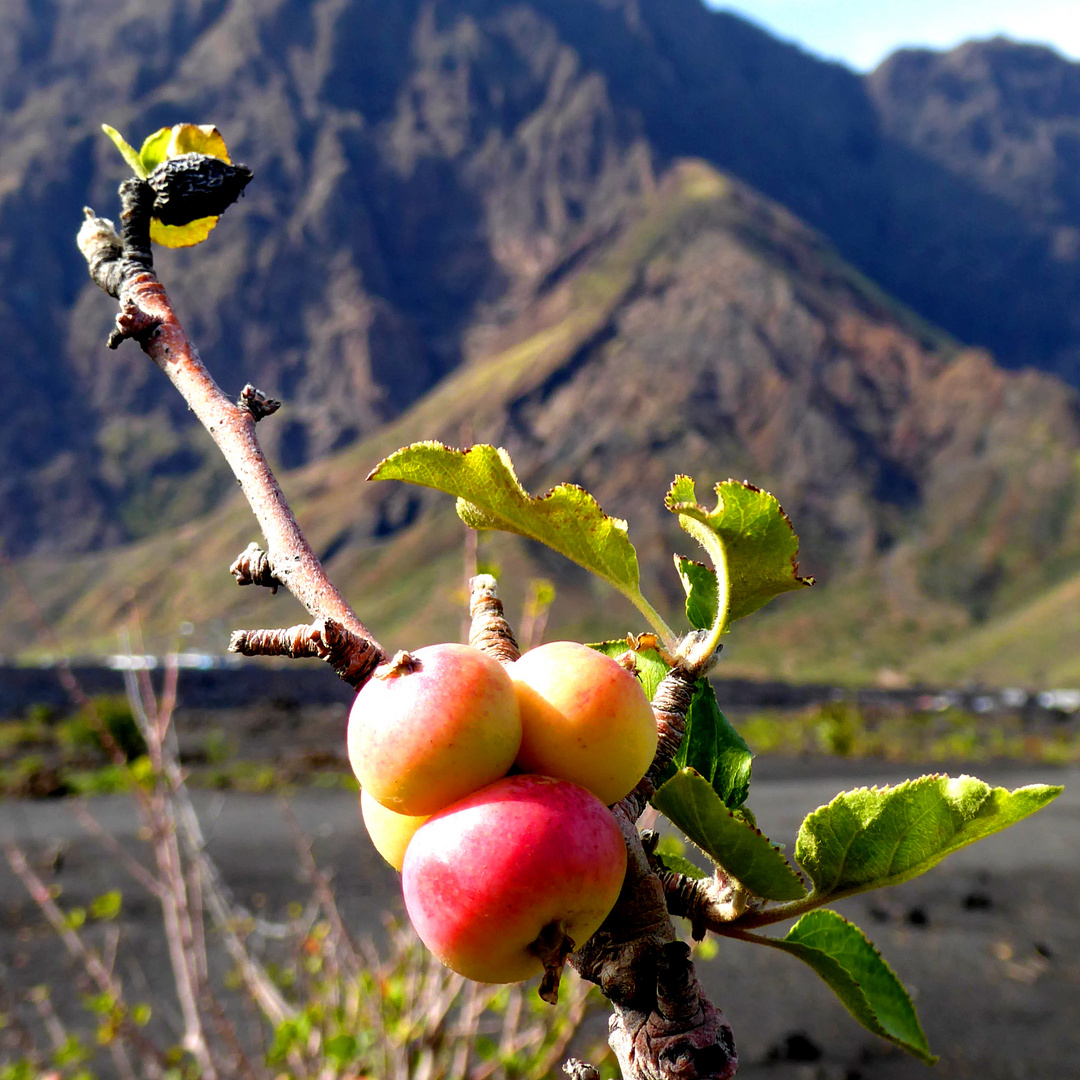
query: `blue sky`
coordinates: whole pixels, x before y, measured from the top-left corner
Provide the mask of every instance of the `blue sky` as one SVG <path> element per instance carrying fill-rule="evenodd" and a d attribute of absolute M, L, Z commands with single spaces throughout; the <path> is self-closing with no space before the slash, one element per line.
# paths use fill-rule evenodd
<path fill-rule="evenodd" d="M 751 19 L 785 40 L 794 41 L 818 55 L 840 60 L 860 71 L 869 70 L 894 49 L 910 45 L 947 48 L 972 38 L 987 38 L 1000 33 L 1015 39 L 1049 44 L 1068 57 L 1080 60 L 1080 0 L 705 0 L 712 7 L 728 9 Z"/>

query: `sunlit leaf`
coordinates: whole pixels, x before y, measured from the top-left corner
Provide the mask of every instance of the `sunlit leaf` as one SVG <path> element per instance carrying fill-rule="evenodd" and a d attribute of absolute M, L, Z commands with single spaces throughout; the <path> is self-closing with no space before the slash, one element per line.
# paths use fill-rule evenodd
<path fill-rule="evenodd" d="M 150 135 L 144 140 L 139 152 L 139 159 L 147 176 L 161 163 L 166 160 L 169 143 L 172 136 L 172 128 L 164 127 Z"/>
<path fill-rule="evenodd" d="M 766 899 L 783 900 L 799 900 L 806 895 L 805 887 L 782 853 L 758 830 L 731 812 L 706 780 L 691 769 L 681 769 L 657 791 L 652 800 L 653 805 L 673 822 L 684 834 L 729 875 L 751 892 Z"/>
<path fill-rule="evenodd" d="M 1057 786 L 1033 785 L 1010 792 L 969 776 L 952 777 L 929 775 L 891 787 L 858 789 L 843 793 L 808 816 L 799 830 L 794 856 L 809 875 L 819 896 L 853 893 L 903 882 L 928 870 L 952 852 L 1018 822 L 1052 801 L 1063 789 Z"/>
<path fill-rule="evenodd" d="M 140 155 L 147 175 L 162 162 L 189 153 L 201 153 L 230 163 L 226 144 L 215 125 L 200 125 L 183 123 L 159 130 L 144 142 Z M 166 247 L 173 248 L 192 246 L 205 240 L 217 223 L 219 216 L 206 216 L 181 225 L 166 225 L 156 219 L 151 220 L 150 236 L 152 241 Z"/>
<path fill-rule="evenodd" d="M 637 554 L 628 538 L 626 522 L 606 515 L 591 494 L 574 484 L 560 484 L 541 497 L 532 497 L 522 488 L 506 450 L 481 444 L 463 452 L 436 442 L 421 442 L 396 451 L 377 466 L 367 478 L 374 480 L 399 480 L 434 488 L 457 497 L 457 514 L 472 529 L 497 529 L 539 541 L 607 581 L 635 604 L 657 630 L 670 638 L 671 632 L 640 593 Z"/>
<path fill-rule="evenodd" d="M 140 179 L 144 179 L 148 174 L 141 162 L 139 153 L 129 144 L 123 138 L 118 131 L 109 125 L 101 124 L 102 129 L 118 149 L 126 162 Z"/>
<path fill-rule="evenodd" d="M 660 683 L 668 672 L 669 667 L 654 649 L 634 650 L 636 659 L 636 674 L 648 699 L 652 700 Z M 588 646 L 614 659 L 619 659 L 630 650 L 625 638 L 612 641 L 591 644 Z"/>
<path fill-rule="evenodd" d="M 813 579 L 798 576 L 798 539 L 789 520 L 774 496 L 750 484 L 729 480 L 716 484 L 717 506 L 711 512 L 697 502 L 694 482 L 688 476 L 678 476 L 666 496 L 666 507 L 679 517 L 680 525 L 710 551 L 715 537 L 722 543 L 727 565 L 728 588 L 727 623 L 751 613 L 781 593 L 803 588 L 813 583 Z"/>
<path fill-rule="evenodd" d="M 215 157 L 226 162 L 231 162 L 224 140 L 216 126 L 184 123 L 172 126 L 171 136 L 167 146 L 165 158 L 174 158 L 189 153 L 199 153 Z"/>
<path fill-rule="evenodd" d="M 150 228 L 150 239 L 164 247 L 175 248 L 192 246 L 205 240 L 218 221 L 218 215 L 198 219 L 181 226 L 163 224 L 152 217 Z"/>
<path fill-rule="evenodd" d="M 122 904 L 122 893 L 118 890 L 111 890 L 93 899 L 89 908 L 90 916 L 96 920 L 113 920 L 119 915 Z"/>
<path fill-rule="evenodd" d="M 817 910 L 804 915 L 782 939 L 769 939 L 767 944 L 793 955 L 804 961 L 828 984 L 855 1019 L 873 1033 L 898 1045 L 930 1066 L 937 1060 L 930 1050 L 909 995 L 894 973 L 860 929 L 831 910 Z"/>
<path fill-rule="evenodd" d="M 717 615 L 718 595 L 718 584 L 715 572 L 708 566 L 680 555 L 675 555 L 674 559 L 686 596 L 686 616 L 693 627 L 700 629 L 709 629 L 713 624 Z"/>

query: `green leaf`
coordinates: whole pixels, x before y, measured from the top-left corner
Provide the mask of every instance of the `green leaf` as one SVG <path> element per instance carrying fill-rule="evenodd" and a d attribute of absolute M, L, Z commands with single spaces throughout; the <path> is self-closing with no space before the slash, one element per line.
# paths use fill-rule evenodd
<path fill-rule="evenodd" d="M 164 127 L 150 135 L 144 140 L 139 152 L 139 158 L 142 166 L 147 176 L 159 165 L 167 159 L 167 153 L 172 134 L 172 128 Z"/>
<path fill-rule="evenodd" d="M 1012 791 L 992 787 L 974 777 L 929 775 L 892 787 L 859 789 L 843 793 L 805 818 L 798 835 L 794 855 L 813 881 L 817 896 L 845 895 L 904 882 L 928 870 L 952 852 L 1014 824 L 1038 810 L 1060 794 L 1062 787 L 1037 784 Z"/>
<path fill-rule="evenodd" d="M 657 853 L 660 860 L 669 871 L 697 880 L 703 880 L 707 875 L 703 870 L 681 855 L 662 851 Z"/>
<path fill-rule="evenodd" d="M 774 496 L 750 484 L 729 480 L 716 484 L 717 508 L 709 512 L 697 502 L 694 481 L 687 476 L 677 476 L 665 500 L 667 508 L 678 516 L 680 525 L 711 552 L 718 537 L 726 556 L 728 583 L 727 623 L 751 613 L 779 594 L 812 585 L 814 579 L 798 576 L 798 539 L 787 516 Z"/>
<path fill-rule="evenodd" d="M 89 908 L 90 916 L 96 920 L 113 920 L 119 915 L 122 904 L 122 893 L 118 890 L 111 890 L 93 899 Z"/>
<path fill-rule="evenodd" d="M 674 559 L 686 596 L 686 615 L 691 625 L 698 629 L 708 629 L 713 626 L 717 615 L 718 597 L 718 585 L 716 573 L 706 565 L 676 554 Z"/>
<path fill-rule="evenodd" d="M 653 797 L 652 804 L 670 819 L 694 843 L 730 876 L 756 895 L 769 899 L 788 901 L 804 899 L 806 892 L 801 880 L 778 849 L 758 830 L 731 812 L 706 780 L 692 769 L 684 768 L 663 784 Z"/>
<path fill-rule="evenodd" d="M 700 881 L 709 875 L 685 857 L 686 844 L 682 840 L 671 834 L 660 837 L 655 853 L 669 870 Z"/>
<path fill-rule="evenodd" d="M 754 936 L 753 940 L 790 953 L 807 963 L 831 988 L 855 1019 L 873 1033 L 898 1045 L 928 1065 L 933 1065 L 937 1059 L 931 1052 L 910 998 L 902 984 L 862 931 L 834 911 L 816 910 L 801 917 L 782 940 Z"/>
<path fill-rule="evenodd" d="M 473 529 L 499 529 L 541 542 L 608 582 L 632 601 L 667 642 L 673 642 L 673 633 L 640 593 L 637 554 L 628 538 L 626 522 L 605 515 L 592 495 L 576 485 L 562 483 L 540 498 L 531 497 L 521 486 L 506 450 L 479 444 L 463 452 L 436 442 L 422 442 L 400 449 L 384 460 L 369 475 L 368 480 L 400 480 L 437 489 L 457 497 L 457 514 Z"/>
<path fill-rule="evenodd" d="M 325 1056 L 329 1058 L 339 1066 L 343 1066 L 352 1060 L 356 1056 L 359 1046 L 358 1041 L 355 1036 L 345 1033 L 341 1033 L 328 1039 L 324 1045 Z"/>
<path fill-rule="evenodd" d="M 660 683 L 668 672 L 669 667 L 654 649 L 635 650 L 636 660 L 636 673 L 648 700 L 652 700 Z M 631 650 L 625 638 L 612 641 L 591 644 L 588 646 L 614 659 L 618 659 Z"/>
<path fill-rule="evenodd" d="M 145 179 L 148 173 L 143 166 L 138 152 L 129 144 L 123 138 L 117 130 L 106 124 L 101 125 L 103 131 L 117 147 L 126 162 L 140 179 Z"/>
<path fill-rule="evenodd" d="M 732 809 L 739 808 L 746 799 L 750 784 L 752 755 L 747 745 L 720 710 L 712 687 L 706 678 L 698 682 L 688 713 L 684 738 L 664 779 L 669 779 L 679 768 L 690 767 L 707 779 L 727 806 Z M 654 649 L 637 651 L 637 674 L 650 701 L 669 668 Z M 624 639 L 590 645 L 616 660 L 629 649 Z"/>
<path fill-rule="evenodd" d="M 745 741 L 730 724 L 719 708 L 713 687 L 705 678 L 697 684 L 687 717 L 685 735 L 674 759 L 675 769 L 689 767 L 706 779 L 729 809 L 735 810 L 746 800 L 750 787 L 752 755 Z"/>

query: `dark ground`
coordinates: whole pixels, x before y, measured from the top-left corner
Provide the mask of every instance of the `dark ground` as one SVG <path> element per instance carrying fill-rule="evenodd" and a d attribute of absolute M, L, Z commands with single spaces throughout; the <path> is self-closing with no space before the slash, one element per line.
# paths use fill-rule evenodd
<path fill-rule="evenodd" d="M 721 942 L 719 957 L 700 965 L 701 977 L 734 1026 L 743 1065 L 739 1076 L 772 1080 L 896 1080 L 926 1077 L 1059 1080 L 1077 1075 L 1080 1035 L 1080 774 L 1070 771 L 1013 766 L 1006 771 L 981 770 L 988 781 L 1013 786 L 1034 782 L 1066 783 L 1066 793 L 1035 818 L 958 854 L 925 876 L 889 891 L 854 898 L 836 906 L 865 930 L 911 990 L 932 1047 L 942 1060 L 933 1071 L 863 1031 L 812 973 L 791 957 L 735 942 Z M 46 868 L 62 848 L 61 869 L 48 879 L 61 887 L 64 907 L 85 903 L 111 886 L 123 888 L 122 941 L 117 968 L 128 984 L 158 1004 L 157 1021 L 167 1021 L 167 967 L 157 908 L 84 835 L 64 801 L 0 802 L 0 834 L 16 838 Z M 274 796 L 200 793 L 196 796 L 214 856 L 240 901 L 279 918 L 288 902 L 309 896 Z M 333 869 L 338 898 L 352 928 L 378 932 L 383 912 L 400 908 L 396 876 L 370 848 L 351 794 L 307 789 L 293 797 L 293 806 L 323 865 Z M 790 845 L 802 816 L 843 788 L 903 778 L 895 768 L 844 763 L 841 771 L 822 761 L 810 767 L 760 760 L 750 804 L 767 834 Z M 74 984 L 67 960 L 5 863 L 0 870 L 0 953 L 9 995 L 47 981 L 61 1003 Z M 134 845 L 136 825 L 126 796 L 93 799 L 92 811 L 114 835 Z"/>

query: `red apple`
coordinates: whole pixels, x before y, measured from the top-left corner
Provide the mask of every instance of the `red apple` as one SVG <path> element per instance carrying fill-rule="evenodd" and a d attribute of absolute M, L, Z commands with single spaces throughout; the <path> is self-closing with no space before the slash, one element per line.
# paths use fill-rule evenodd
<path fill-rule="evenodd" d="M 501 664 L 476 649 L 461 644 L 442 644 L 403 653 L 381 667 L 356 696 L 350 714 L 347 739 L 350 762 L 363 790 L 388 809 L 410 816 L 430 815 L 505 774 L 513 763 L 521 742 L 520 717 L 513 685 Z"/>
<path fill-rule="evenodd" d="M 405 902 L 412 924 L 425 944 L 442 962 L 464 976 L 482 982 L 517 982 L 539 973 L 546 968 L 538 953 L 565 933 L 578 948 L 598 929 L 619 896 L 627 864 L 625 842 L 612 813 L 591 793 L 574 784 L 548 777 L 524 774 L 505 777 L 442 811 L 419 828 L 406 850 L 402 876 Z"/>
<path fill-rule="evenodd" d="M 517 691 L 522 727 L 522 741 L 516 764 L 525 772 L 546 774 L 571 781 L 589 789 L 605 804 L 613 804 L 634 788 L 652 762 L 658 739 L 655 718 L 650 704 L 637 678 L 613 659 L 582 644 L 562 641 L 548 643 L 528 652 L 507 668 Z"/>

